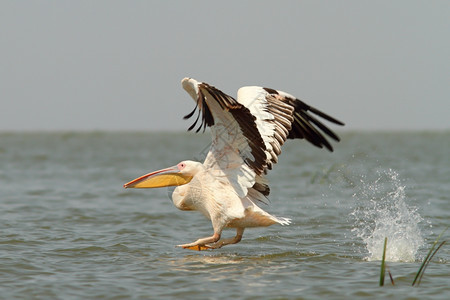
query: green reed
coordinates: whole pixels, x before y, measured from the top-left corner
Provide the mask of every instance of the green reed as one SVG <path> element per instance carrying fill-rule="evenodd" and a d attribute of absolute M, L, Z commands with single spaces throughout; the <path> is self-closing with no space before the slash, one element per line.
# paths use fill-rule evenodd
<path fill-rule="evenodd" d="M 383 255 L 382 253 L 381 267 L 380 278 L 379 285 L 382 286 L 384 285 L 385 273 L 385 259 L 386 251 L 387 241 L 387 237 L 385 237 L 384 244 Z"/>
<path fill-rule="evenodd" d="M 441 242 L 441 243 L 436 249 L 433 253 L 433 251 L 439 240 L 444 233 L 448 228 L 448 225 L 441 233 L 434 242 L 423 262 L 417 273 L 413 282 L 412 285 L 413 287 L 417 282 L 417 286 L 420 284 L 421 280 L 426 269 L 429 263 L 439 249 L 444 245 L 446 241 Z"/>
<path fill-rule="evenodd" d="M 445 232 L 448 228 L 448 225 L 436 239 L 433 244 L 424 260 L 421 265 L 413 281 L 412 286 L 419 286 L 425 271 L 429 263 L 442 246 L 447 242 L 445 241 L 441 242 L 435 250 L 436 245 L 438 244 L 440 239 Z M 384 245 L 381 263 L 381 268 L 379 284 L 380 286 L 384 286 L 385 273 L 387 269 L 392 285 L 395 285 L 393 277 L 385 261 L 386 255 L 387 241 L 387 237 L 385 237 Z"/>

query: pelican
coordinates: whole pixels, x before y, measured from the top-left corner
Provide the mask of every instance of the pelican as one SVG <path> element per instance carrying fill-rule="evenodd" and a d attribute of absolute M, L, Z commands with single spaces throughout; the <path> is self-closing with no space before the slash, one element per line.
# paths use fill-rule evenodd
<path fill-rule="evenodd" d="M 124 184 L 124 188 L 144 188 L 173 187 L 172 198 L 174 205 L 181 210 L 194 210 L 199 211 L 212 222 L 213 232 L 212 236 L 201 238 L 191 243 L 177 245 L 185 249 L 198 250 L 215 249 L 240 242 L 245 228 L 268 226 L 275 224 L 289 225 L 290 219 L 272 215 L 262 209 L 260 204 L 268 204 L 269 187 L 266 174 L 278 160 L 282 146 L 287 139 L 304 139 L 320 148 L 333 149 L 326 136 L 338 142 L 340 138 L 319 120 L 317 116 L 337 125 L 345 124 L 287 93 L 269 88 L 250 86 L 240 88 L 235 99 L 209 84 L 185 77 L 181 82 L 183 87 L 196 103 L 194 110 L 183 118 L 189 119 L 198 111 L 197 118 L 188 131 L 195 129 L 197 122 L 201 120 L 196 132 L 209 126 L 212 137 L 212 143 L 203 163 L 189 160 L 183 161 L 172 167 L 149 173 Z M 226 227 L 237 229 L 234 237 L 221 239 L 222 232 Z"/>

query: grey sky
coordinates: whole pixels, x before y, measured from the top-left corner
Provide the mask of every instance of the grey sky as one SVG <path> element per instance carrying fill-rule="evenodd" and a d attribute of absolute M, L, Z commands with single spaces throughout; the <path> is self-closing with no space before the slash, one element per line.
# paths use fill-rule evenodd
<path fill-rule="evenodd" d="M 0 130 L 184 130 L 192 123 L 181 120 L 183 116 L 192 110 L 195 104 L 181 87 L 180 80 L 186 76 L 207 82 L 235 97 L 238 88 L 245 85 L 260 85 L 285 91 L 347 123 L 347 129 L 450 129 L 450 1 L 268 1 L 0 1 Z"/>

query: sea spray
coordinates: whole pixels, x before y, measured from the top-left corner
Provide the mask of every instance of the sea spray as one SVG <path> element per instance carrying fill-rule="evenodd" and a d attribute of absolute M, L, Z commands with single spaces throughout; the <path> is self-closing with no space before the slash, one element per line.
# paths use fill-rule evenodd
<path fill-rule="evenodd" d="M 376 178 L 361 177 L 359 184 L 355 185 L 356 191 L 353 196 L 358 204 L 351 215 L 355 222 L 355 226 L 352 231 L 364 242 L 368 255 L 366 259 L 370 261 L 377 260 L 381 260 L 383 252 L 383 246 L 384 240 L 387 236 L 389 242 L 386 253 L 386 261 L 398 261 L 411 262 L 416 260 L 416 256 L 419 249 L 425 242 L 419 227 L 419 223 L 423 220 L 417 211 L 417 208 L 407 205 L 406 198 L 405 188 L 396 171 L 391 169 L 387 170 L 379 170 L 374 172 Z"/>

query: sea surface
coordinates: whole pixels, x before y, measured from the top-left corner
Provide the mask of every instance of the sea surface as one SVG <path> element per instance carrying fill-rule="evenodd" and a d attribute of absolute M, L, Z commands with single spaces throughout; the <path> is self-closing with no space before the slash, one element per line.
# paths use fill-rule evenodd
<path fill-rule="evenodd" d="M 305 141 L 288 141 L 278 163 L 269 174 L 271 185 L 270 204 L 262 208 L 275 215 L 292 218 L 292 224 L 288 226 L 275 225 L 265 228 L 247 229 L 240 243 L 215 250 L 198 252 L 174 247 L 212 234 L 211 223 L 199 213 L 179 211 L 171 203 L 168 189 L 123 189 L 123 184 L 143 174 L 176 164 L 185 159 L 202 160 L 209 147 L 209 134 L 137 132 L 64 132 L 0 133 L 0 299 L 371 299 L 450 299 L 450 244 L 445 244 L 435 255 L 418 287 L 411 286 L 416 273 L 435 239 L 450 223 L 450 131 L 434 132 L 341 132 L 342 141 L 336 144 L 334 153 L 308 145 Z M 386 274 L 385 286 L 379 287 L 380 263 L 384 237 L 388 238 L 386 260 L 396 286 L 391 284 Z M 223 236 L 234 236 L 234 230 L 225 230 Z M 440 239 L 450 241 L 450 229 Z"/>

